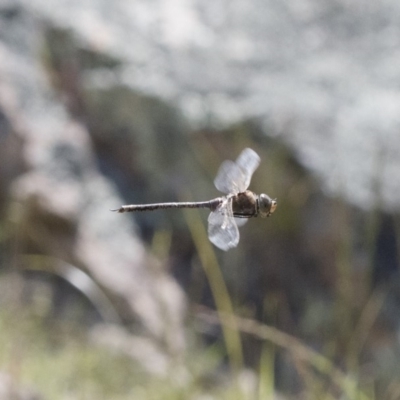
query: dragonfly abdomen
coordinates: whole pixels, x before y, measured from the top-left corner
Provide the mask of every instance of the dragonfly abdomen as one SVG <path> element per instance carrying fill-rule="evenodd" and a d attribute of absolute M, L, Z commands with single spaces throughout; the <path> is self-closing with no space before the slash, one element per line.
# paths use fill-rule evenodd
<path fill-rule="evenodd" d="M 127 205 L 123 206 L 118 209 L 112 210 L 110 211 L 115 211 L 121 213 L 127 212 L 146 211 L 151 211 L 159 209 L 184 208 L 208 208 L 214 211 L 220 203 L 221 204 L 223 198 L 217 198 L 212 200 L 200 202 L 175 202 L 159 203 L 147 204 Z"/>

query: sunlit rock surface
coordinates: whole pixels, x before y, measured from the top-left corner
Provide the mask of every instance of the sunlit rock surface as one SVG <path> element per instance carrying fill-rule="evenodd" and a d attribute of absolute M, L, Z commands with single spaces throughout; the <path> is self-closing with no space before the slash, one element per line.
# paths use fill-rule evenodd
<path fill-rule="evenodd" d="M 339 0 L 322 2 L 318 0 L 279 2 L 256 0 L 215 1 L 208 3 L 196 0 L 117 1 L 89 0 L 79 2 L 59 0 L 56 7 L 49 7 L 46 0 L 19 0 L 14 2 L 2 0 L 2 4 L 22 4 L 59 27 L 70 28 L 87 47 L 115 56 L 125 62 L 118 70 L 118 80 L 147 93 L 171 100 L 195 123 L 230 123 L 248 117 L 258 118 L 269 131 L 281 136 L 294 147 L 300 160 L 315 172 L 330 194 L 344 194 L 350 202 L 368 208 L 376 205 L 387 210 L 399 209 L 400 193 L 396 170 L 400 168 L 400 143 L 398 139 L 400 98 L 397 66 L 400 60 L 398 16 L 400 12 L 400 4 L 394 0 L 366 4 L 361 1 L 350 2 Z M 116 75 L 98 69 L 87 76 L 87 83 L 94 85 L 112 85 Z"/>

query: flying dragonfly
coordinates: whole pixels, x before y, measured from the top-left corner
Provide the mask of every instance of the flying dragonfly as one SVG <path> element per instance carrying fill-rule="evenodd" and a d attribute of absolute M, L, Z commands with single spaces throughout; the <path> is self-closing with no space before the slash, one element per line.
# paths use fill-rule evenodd
<path fill-rule="evenodd" d="M 123 205 L 119 209 L 111 210 L 121 213 L 139 211 L 150 211 L 159 209 L 180 208 L 207 208 L 211 210 L 208 220 L 208 236 L 211 242 L 219 248 L 225 251 L 237 246 L 240 237 L 238 227 L 246 222 L 248 218 L 260 216 L 264 218 L 273 214 L 277 207 L 277 201 L 264 194 L 257 195 L 248 189 L 252 175 L 260 163 L 260 159 L 256 152 L 249 148 L 245 148 L 241 153 L 235 162 L 227 160 L 222 163 L 214 181 L 216 188 L 225 195 L 208 201 L 198 202 L 176 202 L 132 205 Z"/>

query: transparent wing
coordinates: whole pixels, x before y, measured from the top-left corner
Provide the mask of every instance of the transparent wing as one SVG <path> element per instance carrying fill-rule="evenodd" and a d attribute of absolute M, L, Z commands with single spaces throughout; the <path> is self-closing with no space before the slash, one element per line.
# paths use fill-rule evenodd
<path fill-rule="evenodd" d="M 249 186 L 251 179 L 252 175 L 259 165 L 260 161 L 260 158 L 256 152 L 250 148 L 246 148 L 241 152 L 236 161 L 236 165 L 241 169 L 243 178 L 240 182 L 239 190 L 242 192 L 246 190 Z"/>
<path fill-rule="evenodd" d="M 240 227 L 246 224 L 248 220 L 248 218 L 237 218 L 235 217 L 234 219 L 236 223 L 237 226 Z"/>
<path fill-rule="evenodd" d="M 228 160 L 222 163 L 214 181 L 216 188 L 220 191 L 227 194 L 236 194 L 245 191 L 248 187 L 253 174 L 260 162 L 259 156 L 251 148 L 246 148 L 241 153 L 235 162 Z"/>
<path fill-rule="evenodd" d="M 208 235 L 210 240 L 214 245 L 223 250 L 226 251 L 231 248 L 236 247 L 239 241 L 239 233 L 232 210 L 230 199 L 226 199 L 216 210 L 210 213 L 208 220 Z"/>
<path fill-rule="evenodd" d="M 236 194 L 240 192 L 240 188 L 244 184 L 245 180 L 245 176 L 242 169 L 233 161 L 227 160 L 222 163 L 219 169 L 216 177 L 214 183 L 217 189 L 222 192 L 226 194 Z"/>

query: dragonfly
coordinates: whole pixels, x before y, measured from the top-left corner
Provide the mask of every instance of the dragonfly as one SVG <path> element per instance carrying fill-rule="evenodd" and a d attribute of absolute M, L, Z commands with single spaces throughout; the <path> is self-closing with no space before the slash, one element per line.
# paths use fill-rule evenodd
<path fill-rule="evenodd" d="M 260 158 L 256 152 L 250 148 L 246 148 L 241 152 L 236 161 L 226 160 L 221 165 L 214 181 L 215 188 L 226 195 L 207 201 L 195 202 L 172 202 L 148 204 L 144 204 L 124 205 L 117 209 L 111 210 L 120 213 L 142 211 L 151 211 L 160 209 L 181 208 L 207 208 L 211 210 L 208 220 L 208 237 L 213 244 L 222 250 L 226 251 L 237 246 L 239 242 L 240 234 L 239 235 L 238 225 L 243 225 L 249 218 L 261 216 L 263 218 L 271 216 L 275 211 L 277 207 L 277 199 L 272 199 L 266 194 L 258 195 L 248 189 L 253 173 L 258 167 L 260 162 Z"/>

